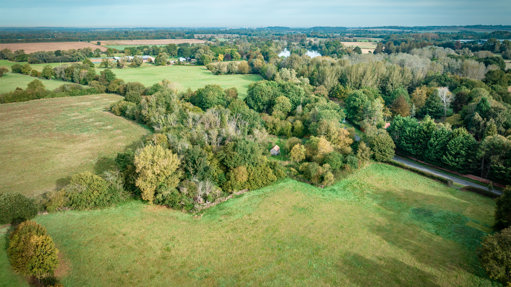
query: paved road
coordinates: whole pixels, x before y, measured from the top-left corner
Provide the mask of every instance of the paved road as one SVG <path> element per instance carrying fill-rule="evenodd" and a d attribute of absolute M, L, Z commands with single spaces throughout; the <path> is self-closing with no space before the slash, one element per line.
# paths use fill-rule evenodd
<path fill-rule="evenodd" d="M 424 171 L 426 171 L 433 174 L 444 178 L 449 179 L 456 183 L 466 186 L 470 186 L 489 191 L 497 195 L 499 195 L 502 193 L 498 190 L 496 190 L 490 191 L 488 187 L 465 180 L 450 175 L 438 170 L 432 169 L 426 166 L 421 165 L 417 163 L 401 157 L 395 155 L 394 160 L 408 166 Z"/>

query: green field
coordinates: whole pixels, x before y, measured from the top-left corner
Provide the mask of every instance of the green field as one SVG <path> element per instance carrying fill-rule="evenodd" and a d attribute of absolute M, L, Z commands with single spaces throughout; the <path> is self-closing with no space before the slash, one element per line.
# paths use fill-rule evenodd
<path fill-rule="evenodd" d="M 3 75 L 5 76 L 0 77 L 0 94 L 14 91 L 17 87 L 25 89 L 29 83 L 36 79 L 40 80 L 44 85 L 46 89 L 52 90 L 64 84 L 69 84 L 69 82 L 60 81 L 56 80 L 49 80 L 41 79 L 25 75 L 14 73 L 7 73 Z"/>
<path fill-rule="evenodd" d="M 225 88 L 236 87 L 241 97 L 246 97 L 249 84 L 261 80 L 261 76 L 252 74 L 246 75 L 215 75 L 202 66 L 180 66 L 176 65 L 168 66 L 155 66 L 146 64 L 138 68 L 112 69 L 118 78 L 122 79 L 126 82 L 139 82 L 147 86 L 160 82 L 165 79 L 175 83 L 178 90 L 185 90 L 189 88 L 195 90 L 209 84 L 217 84 Z"/>
<path fill-rule="evenodd" d="M 207 210 L 200 216 L 134 202 L 103 210 L 82 212 L 71 211 L 39 216 L 35 219 L 47 228 L 65 257 L 67 273 L 63 278 L 64 286 L 339 286 L 495 286 L 486 277 L 477 262 L 476 249 L 482 236 L 491 229 L 494 207 L 493 201 L 475 194 L 459 191 L 413 173 L 383 164 L 373 164 L 330 187 L 322 189 L 288 179 L 272 186 L 251 192 Z M 3 277 L 14 276 L 7 270 Z"/>
<path fill-rule="evenodd" d="M 52 67 L 52 68 L 57 66 L 64 65 L 70 65 L 74 63 L 72 62 L 64 62 L 62 63 L 54 63 L 34 64 L 30 64 L 31 68 L 36 70 L 40 72 L 42 71 L 44 67 L 48 65 Z M 9 69 L 15 64 L 19 64 L 23 65 L 27 63 L 28 62 L 14 62 L 6 60 L 0 60 L 0 66 L 4 66 L 9 68 Z"/>
<path fill-rule="evenodd" d="M 123 118 L 115 116 L 106 111 L 109 105 L 122 98 L 114 95 L 93 95 L 88 96 L 45 99 L 19 103 L 4 104 L 0 105 L 0 154 L 1 161 L 0 170 L 0 192 L 19 192 L 29 196 L 36 195 L 55 188 L 59 180 L 78 172 L 90 170 L 105 162 L 101 157 L 111 157 L 147 133 L 146 129 Z"/>

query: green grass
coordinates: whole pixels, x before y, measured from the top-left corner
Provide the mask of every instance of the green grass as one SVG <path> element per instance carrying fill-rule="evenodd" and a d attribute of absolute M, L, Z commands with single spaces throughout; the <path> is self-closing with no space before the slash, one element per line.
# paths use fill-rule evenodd
<path fill-rule="evenodd" d="M 225 88 L 235 87 L 242 98 L 246 96 L 249 84 L 261 80 L 261 76 L 257 75 L 214 75 L 203 66 L 181 66 L 177 65 L 167 66 L 155 66 L 146 64 L 138 68 L 112 69 L 118 78 L 122 79 L 126 82 L 139 82 L 147 86 L 152 85 L 166 79 L 175 84 L 178 90 L 185 90 L 189 88 L 195 90 L 209 84 L 217 84 Z"/>
<path fill-rule="evenodd" d="M 88 170 L 99 169 L 108 164 L 106 158 L 110 158 L 130 144 L 149 132 L 139 125 L 107 112 L 108 106 L 122 98 L 114 95 L 93 95 L 88 96 L 45 99 L 19 103 L 4 104 L 0 105 L 0 154 L 1 161 L 0 168 L 0 192 L 19 192 L 29 196 L 36 195 L 55 188 L 62 179 L 75 173 Z"/>
<path fill-rule="evenodd" d="M 52 67 L 52 68 L 57 66 L 64 65 L 70 65 L 74 63 L 70 62 L 64 62 L 62 63 L 52 63 L 34 64 L 30 64 L 31 68 L 36 70 L 40 72 L 42 71 L 44 67 L 48 65 Z M 0 66 L 4 66 L 9 68 L 10 69 L 15 64 L 19 64 L 23 65 L 27 63 L 28 62 L 14 62 L 6 60 L 0 60 Z"/>
<path fill-rule="evenodd" d="M 60 81 L 56 80 L 49 80 L 41 79 L 25 75 L 14 73 L 5 73 L 0 79 L 0 94 L 1 94 L 13 91 L 18 87 L 24 89 L 26 88 L 29 83 L 36 79 L 40 80 L 44 85 L 46 89 L 52 90 L 64 84 L 69 84 L 69 82 Z"/>
<path fill-rule="evenodd" d="M 69 271 L 62 279 L 65 286 L 342 286 L 492 286 L 477 261 L 475 250 L 483 235 L 491 230 L 494 201 L 475 194 L 462 192 L 413 173 L 383 164 L 372 164 L 330 187 L 322 189 L 288 179 L 269 187 L 250 192 L 207 210 L 198 216 L 135 202 L 103 210 L 81 212 L 71 211 L 39 216 L 35 220 L 45 226 L 66 259 Z"/>

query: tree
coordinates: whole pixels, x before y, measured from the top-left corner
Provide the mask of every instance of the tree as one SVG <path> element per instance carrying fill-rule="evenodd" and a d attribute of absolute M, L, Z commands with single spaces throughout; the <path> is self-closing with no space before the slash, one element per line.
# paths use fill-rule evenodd
<path fill-rule="evenodd" d="M 54 72 L 50 65 L 46 65 L 43 69 L 41 74 L 41 78 L 42 77 L 46 79 L 50 79 L 54 77 Z"/>
<path fill-rule="evenodd" d="M 334 149 L 330 142 L 323 136 L 317 137 L 313 136 L 306 144 L 306 156 L 316 162 L 321 163 L 323 159 L 327 154 L 331 153 Z"/>
<path fill-rule="evenodd" d="M 163 66 L 167 65 L 167 61 L 169 57 L 167 53 L 159 53 L 155 59 L 154 64 L 158 66 Z"/>
<path fill-rule="evenodd" d="M 175 188 L 178 184 L 181 177 L 181 173 L 178 169 L 181 162 L 176 154 L 172 153 L 170 149 L 165 149 L 158 145 L 155 146 L 150 145 L 138 150 L 134 160 L 137 174 L 136 185 L 142 192 L 142 199 L 146 200 L 152 203 L 157 189 L 163 187 L 170 189 Z"/>
<path fill-rule="evenodd" d="M 298 163 L 304 160 L 305 158 L 305 147 L 301 144 L 295 144 L 292 148 L 290 154 L 290 156 L 291 160 L 297 163 Z"/>
<path fill-rule="evenodd" d="M 46 234 L 46 229 L 33 221 L 25 221 L 16 227 L 9 237 L 9 244 L 7 252 L 11 265 L 15 271 L 26 276 L 32 276 L 41 279 L 47 277 L 52 276 L 58 265 L 58 252 L 52 239 Z"/>
<path fill-rule="evenodd" d="M 431 89 L 425 86 L 420 86 L 422 87 L 417 87 L 414 91 L 411 96 L 412 103 L 414 104 L 416 109 L 419 110 L 424 106 L 429 94 L 431 94 L 430 90 Z"/>
<path fill-rule="evenodd" d="M 35 201 L 32 199 L 28 198 L 21 194 L 17 193 L 0 193 L 0 224 L 15 223 L 30 219 L 36 216 L 38 211 Z"/>
<path fill-rule="evenodd" d="M 273 109 L 272 115 L 281 119 L 285 119 L 290 111 L 291 111 L 292 105 L 288 97 L 282 96 L 280 96 L 275 99 L 275 103 L 273 106 L 272 111 Z"/>
<path fill-rule="evenodd" d="M 0 77 L 1 77 L 6 73 L 9 71 L 8 68 L 2 66 L 1 68 L 0 66 Z"/>
<path fill-rule="evenodd" d="M 358 124 L 364 119 L 364 110 L 367 105 L 370 101 L 367 95 L 363 91 L 357 90 L 348 96 L 345 101 L 346 117 L 351 121 Z"/>
<path fill-rule="evenodd" d="M 118 201 L 119 194 L 115 194 L 115 191 L 110 189 L 107 181 L 100 177 L 89 172 L 83 172 L 72 176 L 69 184 L 64 187 L 69 207 L 81 210 L 100 207 L 106 207 Z"/>
<path fill-rule="evenodd" d="M 477 143 L 472 135 L 467 132 L 465 128 L 459 128 L 454 130 L 451 138 L 449 142 L 447 143 L 445 152 L 442 158 L 442 162 L 449 167 L 461 172 L 467 172 L 473 160 L 474 153 L 473 151 L 477 150 Z"/>
<path fill-rule="evenodd" d="M 508 286 L 511 286 L 511 228 L 507 228 L 498 233 L 491 235 L 489 235 L 485 238 L 479 251 L 479 257 L 481 264 L 488 274 L 491 279 L 497 280 Z"/>
<path fill-rule="evenodd" d="M 496 204 L 495 217 L 495 222 L 494 226 L 495 230 L 499 231 L 503 229 L 511 227 L 511 187 L 507 186 L 504 190 L 501 196 L 497 200 Z"/>
<path fill-rule="evenodd" d="M 140 67 L 143 63 L 143 58 L 139 56 L 134 56 L 132 59 L 130 66 L 133 67 Z"/>
<path fill-rule="evenodd" d="M 391 110 L 396 114 L 400 115 L 404 117 L 409 116 L 410 114 L 410 107 L 408 103 L 405 98 L 406 97 L 400 96 L 397 98 L 396 98 L 392 104 Z"/>
<path fill-rule="evenodd" d="M 367 135 L 367 141 L 369 146 L 373 152 L 374 159 L 381 162 L 390 161 L 394 157 L 395 151 L 395 145 L 392 139 L 385 129 L 379 129 L 378 130 L 369 132 Z"/>
<path fill-rule="evenodd" d="M 439 87 L 441 88 L 437 88 L 437 93 L 443 105 L 444 115 L 444 119 L 447 115 L 447 110 L 452 102 L 454 98 L 453 94 L 449 91 L 448 87 Z"/>
<path fill-rule="evenodd" d="M 227 103 L 224 90 L 218 85 L 207 85 L 203 88 L 198 89 L 190 99 L 190 102 L 196 106 L 200 107 L 201 109 L 205 111 L 208 109 L 218 105 L 225 107 Z"/>
<path fill-rule="evenodd" d="M 373 153 L 369 147 L 367 146 L 365 142 L 361 142 L 358 147 L 357 156 L 358 159 L 360 163 L 365 163 L 369 162 L 373 154 Z"/>

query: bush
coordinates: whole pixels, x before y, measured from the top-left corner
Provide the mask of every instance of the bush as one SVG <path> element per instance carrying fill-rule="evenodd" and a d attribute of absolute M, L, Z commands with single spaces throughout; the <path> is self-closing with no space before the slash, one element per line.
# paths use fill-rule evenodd
<path fill-rule="evenodd" d="M 37 215 L 38 209 L 36 204 L 34 200 L 26 197 L 21 194 L 15 193 L 4 193 L 0 195 L 0 224 L 13 223 L 17 223 L 34 217 Z"/>
<path fill-rule="evenodd" d="M 390 136 L 386 131 L 382 129 L 378 129 L 377 131 L 371 132 L 367 134 L 367 140 L 368 144 L 373 152 L 374 159 L 378 161 L 385 162 L 391 161 L 394 156 L 395 152 L 395 144 Z"/>
<path fill-rule="evenodd" d="M 495 225 L 494 227 L 497 231 L 506 228 L 511 227 L 511 187 L 507 186 L 504 190 L 501 196 L 497 200 L 496 204 L 495 219 Z"/>
<path fill-rule="evenodd" d="M 45 194 L 44 195 L 42 204 L 45 210 L 49 212 L 54 212 L 59 211 L 65 208 L 68 204 L 68 199 L 66 195 L 64 188 L 63 190 L 49 192 Z"/>
<path fill-rule="evenodd" d="M 89 172 L 85 172 L 73 175 L 69 184 L 64 189 L 69 202 L 68 203 L 69 207 L 80 210 L 102 207 L 106 207 L 112 205 L 120 200 L 120 196 L 115 188 L 110 188 L 108 182 L 102 178 Z"/>
<path fill-rule="evenodd" d="M 40 225 L 32 221 L 27 221 L 20 224 L 9 237 L 9 244 L 7 252 L 12 268 L 17 272 L 26 276 L 32 276 L 39 279 L 52 276 L 58 265 L 58 251 L 55 246 L 52 239 L 46 233 L 46 229 Z"/>
<path fill-rule="evenodd" d="M 511 228 L 507 228 L 498 233 L 486 237 L 482 244 L 479 255 L 479 258 L 483 267 L 486 271 L 491 279 L 497 280 L 508 286 L 511 286 Z"/>

